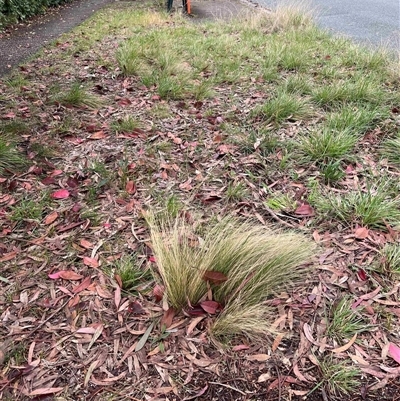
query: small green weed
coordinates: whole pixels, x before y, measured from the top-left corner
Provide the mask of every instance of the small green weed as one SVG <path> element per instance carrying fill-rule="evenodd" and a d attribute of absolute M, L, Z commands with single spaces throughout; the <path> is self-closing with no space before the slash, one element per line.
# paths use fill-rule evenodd
<path fill-rule="evenodd" d="M 330 160 L 326 163 L 324 163 L 319 166 L 319 168 L 324 180 L 325 185 L 333 185 L 344 178 L 345 177 L 345 173 L 342 167 L 341 166 L 341 160 L 335 161 Z"/>
<path fill-rule="evenodd" d="M 358 313 L 358 311 L 352 308 L 353 299 L 344 296 L 338 303 L 334 303 L 329 310 L 327 318 L 328 321 L 326 335 L 331 338 L 335 339 L 341 346 L 345 340 L 349 340 L 356 334 L 367 331 L 371 328 Z"/>
<path fill-rule="evenodd" d="M 126 116 L 121 119 L 116 120 L 111 123 L 111 130 L 115 133 L 130 133 L 137 129 L 141 127 L 141 123 L 136 119 L 131 116 Z"/>
<path fill-rule="evenodd" d="M 44 207 L 43 202 L 26 198 L 22 199 L 15 205 L 11 209 L 11 214 L 10 216 L 11 220 L 20 223 L 27 221 L 38 221 L 42 218 L 43 214 Z"/>
<path fill-rule="evenodd" d="M 360 385 L 360 380 L 361 372 L 357 367 L 349 366 L 345 361 L 341 361 L 334 359 L 331 357 L 324 357 L 320 362 L 319 366 L 321 375 L 322 376 L 321 381 L 308 395 L 309 395 L 317 389 L 322 386 L 329 395 L 331 397 L 338 397 L 353 394 Z"/>
<path fill-rule="evenodd" d="M 0 175 L 7 171 L 11 172 L 20 170 L 28 164 L 27 160 L 23 156 L 17 149 L 14 144 L 8 141 L 3 138 L 0 138 Z"/>
<path fill-rule="evenodd" d="M 398 276 L 400 273 L 400 244 L 386 244 L 381 251 L 380 271 L 381 271 L 390 277 Z"/>
<path fill-rule="evenodd" d="M 79 107 L 86 106 L 90 108 L 97 108 L 100 104 L 100 100 L 96 96 L 91 94 L 83 87 L 81 83 L 76 82 L 71 85 L 70 89 L 65 92 L 61 91 L 62 92 L 55 96 L 55 101 L 65 106 Z"/>
<path fill-rule="evenodd" d="M 241 201 L 245 198 L 248 193 L 246 186 L 243 183 L 239 182 L 232 182 L 228 184 L 226 189 L 225 196 L 227 202 L 234 202 Z"/>
<path fill-rule="evenodd" d="M 368 130 L 373 128 L 379 122 L 388 117 L 388 113 L 387 110 L 376 107 L 347 105 L 344 105 L 337 111 L 329 113 L 324 126 L 329 130 L 340 132 L 345 131 L 356 136 L 359 136 L 363 134 Z"/>
<path fill-rule="evenodd" d="M 296 201 L 293 199 L 287 194 L 280 193 L 276 191 L 273 195 L 269 196 L 266 202 L 266 204 L 269 208 L 273 210 L 280 211 L 286 210 L 287 211 L 294 210 L 296 206 Z"/>
<path fill-rule="evenodd" d="M 140 265 L 138 258 L 136 254 L 132 254 L 124 256 L 115 263 L 114 269 L 114 273 L 118 275 L 121 279 L 122 283 L 122 289 L 127 292 L 132 293 L 136 291 L 139 286 L 150 281 L 153 277 L 150 270 L 144 270 Z"/>

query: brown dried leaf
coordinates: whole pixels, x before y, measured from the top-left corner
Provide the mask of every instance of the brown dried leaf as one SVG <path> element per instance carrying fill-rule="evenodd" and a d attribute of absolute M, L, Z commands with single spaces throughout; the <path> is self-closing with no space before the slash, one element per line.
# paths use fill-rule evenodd
<path fill-rule="evenodd" d="M 218 313 L 216 312 L 223 310 L 222 305 L 215 301 L 208 300 L 206 301 L 200 302 L 200 305 L 203 310 L 208 313 L 213 314 Z"/>
<path fill-rule="evenodd" d="M 52 394 L 60 392 L 64 390 L 64 387 L 52 387 L 50 388 L 40 388 L 36 389 L 28 394 L 29 397 L 41 395 Z"/>
<path fill-rule="evenodd" d="M 83 259 L 83 263 L 88 266 L 93 268 L 97 268 L 99 267 L 99 263 L 97 259 L 85 256 Z"/>
<path fill-rule="evenodd" d="M 305 216 L 305 217 L 309 216 L 310 217 L 315 215 L 315 213 L 312 207 L 307 203 L 302 203 L 295 211 L 294 213 L 297 215 Z"/>
<path fill-rule="evenodd" d="M 355 230 L 355 235 L 354 233 L 355 238 L 360 239 L 366 239 L 369 235 L 369 230 L 365 227 L 360 227 Z"/>
<path fill-rule="evenodd" d="M 271 357 L 270 355 L 264 354 L 253 354 L 255 355 L 250 355 L 246 356 L 246 359 L 250 361 L 264 362 L 270 359 Z"/>
<path fill-rule="evenodd" d="M 44 221 L 44 224 L 49 225 L 53 223 L 58 217 L 58 212 L 56 211 L 54 211 L 47 216 L 46 217 Z"/>
<path fill-rule="evenodd" d="M 106 138 L 106 135 L 103 130 L 96 132 L 89 136 L 89 139 L 95 140 L 102 139 Z"/>
<path fill-rule="evenodd" d="M 224 274 L 220 272 L 216 271 L 212 271 L 206 270 L 208 271 L 205 271 L 202 278 L 206 281 L 210 281 L 212 284 L 219 285 L 223 283 L 228 280 L 228 277 Z"/>
<path fill-rule="evenodd" d="M 92 243 L 85 239 L 81 239 L 80 243 L 80 247 L 81 246 L 86 249 L 93 249 L 94 245 Z"/>
<path fill-rule="evenodd" d="M 357 337 L 357 333 L 355 333 L 351 340 L 348 343 L 341 347 L 333 349 L 332 352 L 339 353 L 343 352 L 350 348 L 355 341 Z"/>
<path fill-rule="evenodd" d="M 67 271 L 63 270 L 55 273 L 49 274 L 48 277 L 52 279 L 57 279 L 61 278 L 67 280 L 79 280 L 83 278 L 83 276 L 73 271 Z"/>
<path fill-rule="evenodd" d="M 91 278 L 90 277 L 86 277 L 79 285 L 75 287 L 72 291 L 75 294 L 77 294 L 82 291 L 86 289 L 90 286 L 91 282 Z"/>
<path fill-rule="evenodd" d="M 170 307 L 167 311 L 165 311 L 160 323 L 162 328 L 164 325 L 165 329 L 166 329 L 171 326 L 174 317 L 176 313 L 176 312 L 174 309 Z"/>

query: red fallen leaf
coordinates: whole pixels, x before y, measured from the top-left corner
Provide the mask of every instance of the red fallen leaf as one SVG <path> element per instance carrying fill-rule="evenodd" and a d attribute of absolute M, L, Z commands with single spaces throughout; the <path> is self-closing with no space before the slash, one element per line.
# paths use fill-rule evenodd
<path fill-rule="evenodd" d="M 316 241 L 314 242 L 318 242 L 317 243 L 321 241 L 321 237 L 317 230 L 315 230 L 312 235 L 314 240 Z"/>
<path fill-rule="evenodd" d="M 83 276 L 72 271 L 71 271 L 62 270 L 55 273 L 49 274 L 48 277 L 52 279 L 57 279 L 61 278 L 67 280 L 79 280 L 83 278 Z"/>
<path fill-rule="evenodd" d="M 14 188 L 15 190 L 18 186 L 18 182 L 16 180 L 12 180 L 9 184 L 8 186 L 8 190 L 10 191 L 14 191 Z"/>
<path fill-rule="evenodd" d="M 89 136 L 89 139 L 97 140 L 100 139 L 104 139 L 106 136 L 104 132 L 104 131 L 100 130 L 102 131 L 98 131 Z"/>
<path fill-rule="evenodd" d="M 361 269 L 358 269 L 357 274 L 360 280 L 362 281 L 366 281 L 368 277 L 367 278 L 367 274 L 363 269 L 359 268 Z"/>
<path fill-rule="evenodd" d="M 345 171 L 346 174 L 353 174 L 355 170 L 354 170 L 353 166 L 349 164 L 346 168 Z"/>
<path fill-rule="evenodd" d="M 110 229 L 112 225 L 110 224 L 112 223 L 105 222 L 107 223 L 103 223 L 103 227 L 107 229 Z"/>
<path fill-rule="evenodd" d="M 44 178 L 41 182 L 45 185 L 51 185 L 56 183 L 56 180 L 52 177 L 48 177 Z"/>
<path fill-rule="evenodd" d="M 95 124 L 88 124 L 85 128 L 88 133 L 93 133 L 99 130 L 99 126 L 98 126 Z"/>
<path fill-rule="evenodd" d="M 63 172 L 62 170 L 55 170 L 51 172 L 50 176 L 53 177 L 58 176 L 64 173 Z"/>
<path fill-rule="evenodd" d="M 122 280 L 120 276 L 121 275 L 115 274 L 114 273 L 114 278 L 116 281 L 119 287 L 122 288 L 123 286 Z"/>
<path fill-rule="evenodd" d="M 68 177 L 67 181 L 66 182 L 67 185 L 71 188 L 75 188 L 79 186 L 79 183 L 77 179 L 73 177 Z"/>
<path fill-rule="evenodd" d="M 43 168 L 36 166 L 31 166 L 33 167 L 29 168 L 29 172 L 35 174 L 35 175 L 39 175 L 43 174 Z"/>
<path fill-rule="evenodd" d="M 176 312 L 174 309 L 170 307 L 167 311 L 165 311 L 160 323 L 161 328 L 162 327 L 165 326 L 166 329 L 171 326 L 174 317 L 176 313 Z"/>
<path fill-rule="evenodd" d="M 77 137 L 73 137 L 71 136 L 64 139 L 68 140 L 67 141 L 75 145 L 79 145 L 83 143 L 84 141 L 85 143 L 84 139 Z"/>
<path fill-rule="evenodd" d="M 56 191 L 51 194 L 51 197 L 54 199 L 65 199 L 69 197 L 70 195 L 69 191 L 65 189 L 61 189 L 61 190 Z"/>
<path fill-rule="evenodd" d="M 75 203 L 72 208 L 71 210 L 76 213 L 76 212 L 80 211 L 82 207 L 79 203 Z"/>
<path fill-rule="evenodd" d="M 310 205 L 306 203 L 302 203 L 295 211 L 294 213 L 298 215 L 307 216 L 314 216 L 315 214 L 314 210 L 313 209 Z"/>
<path fill-rule="evenodd" d="M 195 305 L 193 306 L 188 308 L 184 310 L 189 316 L 194 316 L 192 317 L 199 316 L 204 316 L 206 313 L 204 309 L 199 305 Z"/>
<path fill-rule="evenodd" d="M 130 99 L 128 98 L 123 98 L 118 101 L 118 105 L 124 106 L 126 105 L 130 105 L 132 103 Z"/>
<path fill-rule="evenodd" d="M 146 313 L 142 306 L 139 302 L 135 301 L 129 303 L 128 310 L 129 312 L 135 315 L 144 314 Z"/>
<path fill-rule="evenodd" d="M 77 294 L 82 291 L 86 289 L 90 286 L 91 282 L 91 278 L 90 277 L 86 277 L 79 285 L 74 288 L 73 288 L 72 292 L 75 294 Z"/>
<path fill-rule="evenodd" d="M 156 258 L 154 256 L 150 256 L 149 259 L 150 262 L 155 263 L 156 263 Z"/>
<path fill-rule="evenodd" d="M 65 225 L 60 227 L 59 225 L 57 228 L 57 232 L 60 233 L 67 231 L 68 231 L 85 223 L 84 221 L 79 221 L 77 222 Z"/>
<path fill-rule="evenodd" d="M 400 348 L 392 343 L 390 343 L 389 346 L 389 354 L 394 360 L 400 364 Z"/>
<path fill-rule="evenodd" d="M 219 285 L 228 280 L 228 277 L 224 274 L 220 272 L 216 271 L 211 271 L 207 270 L 203 275 L 203 280 L 208 281 L 209 281 L 214 284 Z"/>
<path fill-rule="evenodd" d="M 218 195 L 210 195 L 201 199 L 201 201 L 205 204 L 207 204 L 219 201 L 223 198 L 222 197 Z"/>
<path fill-rule="evenodd" d="M 86 249 L 91 249 L 95 246 L 93 244 L 85 239 L 81 239 L 80 243 L 80 247 L 81 246 Z"/>
<path fill-rule="evenodd" d="M 222 306 L 217 302 L 215 301 L 204 301 L 200 303 L 201 308 L 205 310 L 204 311 L 211 314 L 215 314 L 217 312 L 222 310 Z"/>
<path fill-rule="evenodd" d="M 221 154 L 233 154 L 234 150 L 235 152 L 236 147 L 234 145 L 224 144 L 223 144 L 218 147 L 218 152 Z"/>
<path fill-rule="evenodd" d="M 164 293 L 164 287 L 158 284 L 157 283 L 153 289 L 153 297 L 154 297 L 156 302 L 160 302 L 162 300 Z"/>
<path fill-rule="evenodd" d="M 235 346 L 232 348 L 232 351 L 237 351 L 246 350 L 250 348 L 250 346 L 244 344 L 240 344 Z"/>
<path fill-rule="evenodd" d="M 355 230 L 355 238 L 358 239 L 365 239 L 367 238 L 369 234 L 369 230 L 365 227 L 360 227 Z"/>
<path fill-rule="evenodd" d="M 83 263 L 88 266 L 94 268 L 95 268 L 99 267 L 99 263 L 95 258 L 87 257 L 85 256 L 83 259 Z"/>
<path fill-rule="evenodd" d="M 128 181 L 126 185 L 126 189 L 125 187 L 126 192 L 130 194 L 134 194 L 136 191 L 136 186 L 134 182 L 132 181 Z"/>
<path fill-rule="evenodd" d="M 11 260 L 17 256 L 17 252 L 15 251 L 13 251 L 8 253 L 2 254 L 4 255 L 0 258 L 0 262 L 3 262 Z"/>
<path fill-rule="evenodd" d="M 39 388 L 34 390 L 27 395 L 30 397 L 44 395 L 56 393 L 60 392 L 64 390 L 64 387 L 54 387 L 50 388 Z"/>
<path fill-rule="evenodd" d="M 58 217 L 58 215 L 57 211 L 54 211 L 47 216 L 46 217 L 44 221 L 45 224 L 48 225 L 52 224 Z"/>

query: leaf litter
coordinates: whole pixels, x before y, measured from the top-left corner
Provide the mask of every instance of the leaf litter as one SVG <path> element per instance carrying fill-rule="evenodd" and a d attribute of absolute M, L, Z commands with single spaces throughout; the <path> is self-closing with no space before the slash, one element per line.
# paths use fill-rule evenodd
<path fill-rule="evenodd" d="M 353 361 L 365 375 L 359 382 L 364 386 L 365 399 L 390 399 L 399 391 L 400 359 L 399 319 L 400 315 L 399 284 L 385 281 L 370 267 L 383 245 L 397 238 L 397 231 L 392 226 L 388 232 L 362 227 L 346 227 L 327 221 L 310 234 L 322 247 L 314 277 L 305 279 L 304 287 L 290 294 L 282 293 L 267 301 L 277 310 L 276 328 L 280 331 L 271 347 L 240 341 L 222 352 L 211 343 L 206 333 L 210 318 L 224 307 L 210 298 L 188 308 L 185 317 L 164 306 L 164 289 L 158 284 L 139 283 L 137 294 L 121 291 L 121 279 L 113 270 L 124 254 L 137 254 L 140 268 L 147 269 L 155 263 L 141 211 L 146 208 L 162 208 L 158 198 L 174 194 L 192 219 L 194 207 L 204 218 L 213 213 L 255 217 L 264 224 L 273 224 L 304 230 L 317 212 L 300 194 L 295 207 L 287 213 L 276 212 L 265 205 L 266 193 L 250 176 L 267 168 L 259 152 L 260 143 L 256 140 L 252 157 L 242 155 L 237 145 L 229 142 L 220 127 L 228 113 L 249 110 L 249 105 L 262 101 L 264 96 L 254 84 L 253 96 L 241 98 L 234 110 L 225 109 L 229 105 L 230 87 L 220 86 L 217 98 L 168 103 L 132 78 L 114 78 L 121 73 L 114 64 L 115 38 L 109 37 L 89 52 L 75 55 L 73 65 L 62 70 L 59 82 L 74 76 L 85 82 L 96 82 L 93 86 L 108 102 L 96 110 L 38 101 L 49 96 L 48 87 L 59 83 L 56 76 L 44 76 L 39 72 L 56 64 L 63 50 L 62 46 L 49 47 L 43 55 L 25 65 L 20 71 L 30 82 L 30 88 L 16 95 L 2 81 L 0 87 L 2 120 L 28 119 L 34 115 L 34 135 L 27 135 L 27 142 L 40 141 L 56 150 L 56 157 L 32 160 L 37 168 L 1 179 L 0 207 L 1 317 L 0 337 L 4 340 L 0 346 L 0 393 L 4 399 L 22 399 L 53 394 L 64 399 L 214 399 L 281 399 L 282 393 L 299 400 L 319 382 L 319 356 L 330 354 Z M 339 341 L 327 337 L 326 309 L 349 293 L 355 298 L 354 310 L 361 314 L 372 328 Z M 40 202 L 46 192 L 48 197 L 40 218 L 10 219 L 11 213 L 25 196 Z M 115 136 L 110 129 L 111 121 L 128 114 L 136 115 L 148 126 Z M 241 201 L 225 201 L 225 187 L 232 174 L 246 186 L 249 195 Z M 270 187 L 298 195 L 299 183 L 282 176 L 266 182 Z M 207 270 L 203 280 L 217 286 L 230 278 Z M 346 170 L 348 188 L 356 188 L 360 183 L 350 164 Z M 150 125 L 154 110 L 169 107 L 169 116 Z M 199 110 L 210 110 L 213 114 L 205 118 Z M 386 387 L 384 395 L 372 391 Z M 105 65 L 98 63 L 100 51 Z M 12 106 L 11 99 L 17 100 L 18 106 Z M 271 157 L 281 159 L 279 152 Z M 61 126 L 68 119 L 70 126 Z M 373 161 L 366 159 L 373 169 Z"/>

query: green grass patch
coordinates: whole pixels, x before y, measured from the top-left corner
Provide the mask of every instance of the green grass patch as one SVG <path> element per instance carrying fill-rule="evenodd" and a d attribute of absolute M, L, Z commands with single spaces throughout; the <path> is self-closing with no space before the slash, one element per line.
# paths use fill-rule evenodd
<path fill-rule="evenodd" d="M 27 166 L 28 162 L 26 158 L 19 152 L 14 143 L 0 137 L 0 174 L 4 174 L 6 172 L 11 173 L 19 171 Z"/>
<path fill-rule="evenodd" d="M 71 85 L 69 89 L 65 91 L 60 91 L 54 98 L 54 100 L 62 105 L 72 107 L 81 107 L 86 106 L 90 108 L 97 108 L 100 104 L 100 99 L 96 96 L 87 91 L 81 83 L 76 82 Z"/>
<path fill-rule="evenodd" d="M 356 223 L 373 228 L 382 229 L 386 229 L 388 224 L 395 227 L 400 224 L 400 198 L 392 193 L 390 182 L 383 182 L 375 185 L 371 185 L 365 189 L 351 190 L 348 192 L 341 194 L 329 192 L 320 192 L 313 196 L 313 201 L 318 211 L 326 217 L 331 217 L 339 220 L 348 225 Z"/>

